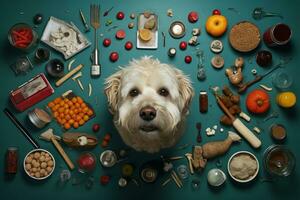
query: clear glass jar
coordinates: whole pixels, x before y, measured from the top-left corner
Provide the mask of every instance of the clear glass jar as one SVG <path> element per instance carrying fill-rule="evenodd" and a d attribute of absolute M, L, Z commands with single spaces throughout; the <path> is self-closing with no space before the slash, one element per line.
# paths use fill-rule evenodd
<path fill-rule="evenodd" d="M 294 170 L 296 161 L 295 158 L 294 154 L 286 147 L 282 145 L 271 145 L 265 150 L 263 158 L 263 162 L 265 170 L 272 176 L 275 177 L 286 177 L 290 175 Z"/>

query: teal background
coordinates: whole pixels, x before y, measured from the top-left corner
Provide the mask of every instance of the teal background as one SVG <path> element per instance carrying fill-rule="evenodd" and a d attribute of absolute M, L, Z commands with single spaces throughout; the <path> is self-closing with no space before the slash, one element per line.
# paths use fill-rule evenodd
<path fill-rule="evenodd" d="M 2 111 L 7 106 L 14 112 L 16 116 L 31 132 L 34 137 L 38 138 L 39 134 L 51 126 L 57 135 L 62 135 L 62 130 L 53 122 L 45 128 L 41 130 L 34 129 L 29 123 L 27 117 L 27 111 L 19 113 L 14 110 L 9 101 L 8 96 L 10 91 L 41 72 L 45 72 L 45 64 L 37 65 L 26 75 L 17 77 L 9 67 L 21 53 L 10 47 L 7 38 L 7 33 L 10 27 L 16 23 L 23 22 L 33 25 L 32 18 L 37 13 L 42 13 L 44 17 L 44 22 L 35 29 L 41 35 L 49 17 L 53 16 L 68 22 L 73 21 L 81 31 L 83 27 L 78 13 L 81 8 L 89 21 L 89 3 L 100 3 L 102 12 L 112 6 L 115 6 L 107 18 L 113 19 L 113 25 L 117 25 L 126 30 L 126 39 L 119 41 L 114 39 L 115 30 L 108 32 L 104 25 L 105 19 L 101 18 L 101 27 L 99 32 L 112 39 L 112 45 L 106 49 L 100 44 L 100 61 L 102 65 L 102 76 L 97 79 L 90 79 L 89 72 L 90 62 L 89 58 L 92 48 L 87 49 L 75 56 L 76 60 L 75 64 L 84 64 L 82 81 L 86 89 L 89 82 L 93 85 L 93 97 L 87 97 L 88 89 L 82 92 L 72 79 L 57 89 L 52 78 L 50 81 L 55 89 L 55 94 L 33 107 L 44 107 L 47 103 L 67 90 L 71 89 L 81 96 L 94 107 L 97 116 L 78 130 L 91 133 L 92 123 L 101 123 L 101 131 L 96 135 L 101 139 L 106 132 L 113 134 L 109 149 L 119 149 L 125 147 L 112 123 L 112 118 L 107 109 L 106 97 L 103 92 L 104 79 L 117 70 L 118 66 L 125 65 L 133 58 L 139 58 L 145 55 L 151 55 L 163 62 L 169 63 L 181 69 L 191 77 L 196 94 L 192 102 L 190 115 L 188 118 L 186 132 L 177 146 L 188 143 L 195 144 L 196 133 L 195 122 L 201 121 L 204 129 L 217 123 L 222 113 L 211 94 L 209 94 L 209 112 L 201 115 L 198 110 L 198 94 L 200 90 L 208 90 L 209 85 L 217 85 L 221 86 L 229 83 L 224 74 L 224 69 L 217 71 L 210 66 L 210 60 L 214 54 L 209 50 L 209 44 L 214 39 L 207 34 L 204 27 L 206 19 L 216 7 L 228 18 L 228 28 L 240 21 L 247 20 L 255 23 L 262 33 L 269 27 L 279 22 L 287 23 L 293 31 L 293 37 L 290 45 L 282 49 L 272 49 L 274 64 L 278 61 L 280 56 L 292 56 L 293 60 L 286 66 L 286 70 L 294 77 L 294 83 L 290 89 L 299 96 L 300 88 L 298 78 L 300 62 L 298 58 L 300 42 L 298 13 L 299 9 L 299 1 L 294 0 L 286 1 L 282 0 L 262 1 L 257 0 L 247 1 L 233 0 L 223 1 L 201 0 L 163 0 L 140 1 L 136 0 L 120 1 L 90 1 L 68 0 L 58 1 L 10 0 L 1 3 L 0 12 L 1 25 L 0 34 L 0 107 Z M 93 188 L 88 191 L 83 184 L 74 186 L 70 182 L 63 186 L 58 184 L 60 170 L 68 168 L 50 142 L 39 141 L 40 145 L 54 154 L 57 164 L 56 169 L 50 178 L 44 181 L 36 182 L 28 178 L 23 171 L 22 162 L 25 155 L 33 148 L 4 114 L 0 112 L 0 124 L 1 128 L 0 151 L 1 160 L 0 171 L 0 191 L 1 199 L 114 199 L 241 199 L 299 199 L 300 166 L 298 162 L 300 158 L 299 151 L 299 103 L 291 110 L 280 109 L 275 102 L 275 97 L 278 91 L 274 89 L 270 92 L 272 105 L 270 110 L 277 110 L 281 117 L 262 123 L 263 118 L 271 112 L 263 116 L 252 116 L 252 120 L 248 127 L 258 126 L 264 130 L 259 136 L 262 141 L 262 147 L 257 150 L 252 149 L 245 141 L 232 147 L 225 155 L 219 158 L 223 164 L 221 169 L 229 176 L 224 186 L 216 189 L 209 187 L 206 180 L 206 175 L 209 170 L 215 167 L 216 160 L 209 161 L 203 173 L 195 175 L 184 182 L 184 187 L 179 190 L 173 182 L 163 188 L 160 183 L 167 178 L 165 176 L 154 184 L 148 185 L 141 183 L 140 188 L 131 183 L 125 188 L 119 188 L 117 182 L 121 174 L 120 165 L 107 169 L 103 169 L 98 162 L 97 167 L 93 174 L 95 181 Z M 272 183 L 259 181 L 266 175 L 263 169 L 262 162 L 263 151 L 270 145 L 274 143 L 269 136 L 268 128 L 274 122 L 283 123 L 287 127 L 288 138 L 285 144 L 294 152 L 297 162 L 295 171 L 292 176 L 284 180 L 278 180 Z M 129 16 L 131 12 L 139 13 L 149 9 L 159 15 L 159 48 L 155 50 L 138 50 L 124 51 L 124 44 L 128 39 L 136 44 L 136 29 L 128 30 L 127 25 L 131 20 Z M 260 161 L 261 169 L 256 180 L 248 184 L 238 184 L 232 181 L 227 172 L 227 161 L 233 153 L 241 150 L 247 150 L 254 153 Z M 202 30 L 199 47 L 205 51 L 205 65 L 208 78 L 203 82 L 199 82 L 196 77 L 197 61 L 194 47 L 190 47 L 185 51 L 178 50 L 175 59 L 170 59 L 167 55 L 168 47 L 178 47 L 180 41 L 189 39 L 192 28 L 199 26 Z M 4 171 L 4 156 L 8 146 L 19 146 L 19 171 L 12 180 L 6 177 Z M 144 162 L 160 156 L 183 155 L 192 148 L 179 151 L 174 147 L 153 155 L 131 151 L 129 161 L 134 163 L 138 169 Z M 246 61 L 254 54 L 241 54 L 231 49 L 227 40 L 228 33 L 221 38 L 225 48 L 221 54 L 225 59 L 225 68 L 232 64 L 236 56 L 243 56 Z M 279 12 L 284 16 L 283 20 L 276 18 L 266 18 L 260 21 L 254 21 L 251 16 L 253 8 L 261 6 L 270 11 Z M 170 23 L 175 20 L 180 20 L 185 23 L 187 30 L 186 36 L 178 40 L 171 38 L 167 32 Z M 250 72 L 253 67 L 257 69 L 259 74 L 267 70 L 247 62 L 244 69 L 245 79 L 249 80 L 253 78 Z M 203 133 L 203 143 L 226 138 L 227 129 L 225 133 L 218 133 L 212 137 L 208 137 Z M 199 21 L 195 24 L 188 23 L 187 15 L 192 9 L 199 13 Z M 111 175 L 112 179 L 108 186 L 100 186 L 99 177 L 105 174 Z M 120 57 L 117 62 L 111 63 L 108 58 L 111 51 L 119 51 Z M 74 162 L 81 151 L 65 148 Z M 191 181 L 195 178 L 200 178 L 200 189 L 195 191 L 191 187 Z M 124 11 L 126 16 L 123 21 L 117 21 L 114 15 L 119 11 Z M 162 46 L 161 30 L 167 33 L 166 48 Z M 189 64 L 184 64 L 184 58 L 187 54 L 193 56 L 193 62 Z M 174 15 L 171 19 L 165 15 L 168 8 L 173 8 Z M 51 58 L 59 58 L 63 59 L 61 55 L 51 49 Z M 271 86 L 271 76 L 267 76 L 261 83 Z M 103 150 L 99 145 L 93 151 L 97 158 Z M 187 164 L 186 159 L 174 162 L 175 166 Z M 230 7 L 237 9 L 240 13 L 236 13 L 226 9 Z M 246 112 L 244 105 L 245 95 L 241 95 L 242 106 Z M 93 31 L 85 35 L 92 41 Z M 259 49 L 269 49 L 262 43 Z M 256 83 L 250 90 L 259 87 Z M 138 177 L 138 170 L 135 170 L 135 177 Z M 97 97 L 98 105 L 94 104 Z M 100 37 L 99 43 L 103 42 Z"/>

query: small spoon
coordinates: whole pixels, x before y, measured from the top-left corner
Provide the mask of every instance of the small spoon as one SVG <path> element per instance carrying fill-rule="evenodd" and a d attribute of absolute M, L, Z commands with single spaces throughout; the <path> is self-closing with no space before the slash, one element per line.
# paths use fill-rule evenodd
<path fill-rule="evenodd" d="M 198 144 L 199 143 L 202 141 L 201 130 L 201 124 L 199 121 L 197 124 L 196 122 L 196 127 L 198 131 L 196 141 L 197 139 Z"/>
<path fill-rule="evenodd" d="M 252 13 L 252 17 L 256 20 L 260 20 L 265 17 L 278 17 L 282 19 L 283 19 L 283 16 L 282 15 L 278 13 L 268 12 L 264 11 L 263 8 L 258 7 L 254 9 Z"/>
<path fill-rule="evenodd" d="M 279 113 L 275 111 L 273 111 L 270 115 L 265 118 L 264 119 L 263 121 L 265 122 L 273 118 L 278 118 L 279 117 Z"/>

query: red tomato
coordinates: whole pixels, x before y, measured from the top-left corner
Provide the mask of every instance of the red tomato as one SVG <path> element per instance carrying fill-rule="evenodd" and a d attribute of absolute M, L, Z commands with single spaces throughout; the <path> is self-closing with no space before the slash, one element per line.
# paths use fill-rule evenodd
<path fill-rule="evenodd" d="M 264 113 L 269 109 L 270 105 L 269 96 L 266 92 L 262 90 L 256 89 L 249 93 L 246 99 L 246 106 L 249 111 L 256 114 L 260 114 Z"/>

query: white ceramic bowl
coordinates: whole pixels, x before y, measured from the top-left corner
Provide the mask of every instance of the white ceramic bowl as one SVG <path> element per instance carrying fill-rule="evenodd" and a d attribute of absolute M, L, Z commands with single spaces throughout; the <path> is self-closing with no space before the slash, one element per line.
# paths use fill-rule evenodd
<path fill-rule="evenodd" d="M 259 163 L 255 155 L 248 151 L 239 151 L 235 153 L 229 158 L 227 166 L 228 172 L 231 178 L 238 182 L 243 183 L 249 182 L 253 180 L 258 174 L 259 170 Z M 242 154 L 245 154 L 250 156 L 255 160 L 257 165 L 257 169 L 255 173 L 253 174 L 255 175 L 253 175 L 247 179 L 239 179 L 235 177 L 231 174 L 230 168 L 230 164 L 233 158 Z"/>
<path fill-rule="evenodd" d="M 24 159 L 23 164 L 24 171 L 25 171 L 27 175 L 33 179 L 38 180 L 43 180 L 49 177 L 53 172 L 55 168 L 55 160 L 52 154 L 48 151 L 44 149 L 35 149 L 31 151 L 27 153 L 27 154 Z M 43 152 L 48 153 L 53 161 L 53 168 L 51 172 L 46 176 L 38 178 L 30 175 L 30 174 L 26 169 L 26 158 L 31 154 L 36 152 Z"/>

